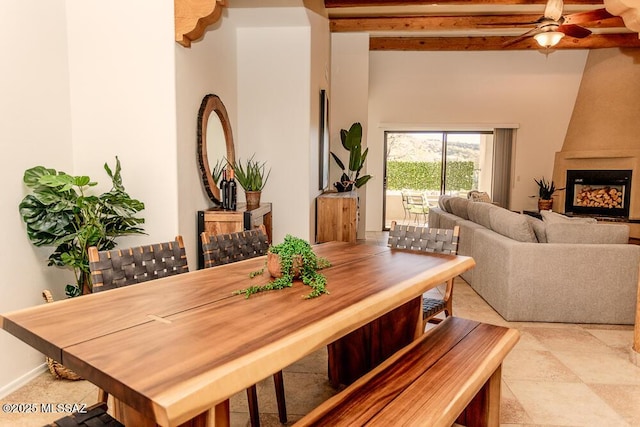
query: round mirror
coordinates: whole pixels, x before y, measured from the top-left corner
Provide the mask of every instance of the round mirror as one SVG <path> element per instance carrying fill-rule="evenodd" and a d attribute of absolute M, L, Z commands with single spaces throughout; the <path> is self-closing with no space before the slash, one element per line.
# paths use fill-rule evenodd
<path fill-rule="evenodd" d="M 197 147 L 198 161 L 204 186 L 208 196 L 217 205 L 221 203 L 221 197 L 217 182 L 212 173 L 215 169 L 216 164 L 221 165 L 225 158 L 232 164 L 235 160 L 235 152 L 231 127 L 225 106 L 217 95 L 209 94 L 204 97 L 199 110 L 197 135 L 198 141 Z"/>

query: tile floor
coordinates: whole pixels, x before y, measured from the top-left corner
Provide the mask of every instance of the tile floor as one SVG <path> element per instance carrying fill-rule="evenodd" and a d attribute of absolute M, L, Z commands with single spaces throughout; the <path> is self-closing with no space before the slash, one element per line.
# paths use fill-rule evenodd
<path fill-rule="evenodd" d="M 503 371 L 501 427 L 559 426 L 628 427 L 640 426 L 640 368 L 630 362 L 630 348 L 633 338 L 633 326 L 526 323 L 510 323 L 505 321 L 461 279 L 457 279 L 455 287 L 454 310 L 455 315 L 495 324 L 514 327 L 521 331 L 521 339 L 505 361 Z M 284 370 L 289 425 L 336 392 L 328 384 L 326 373 L 326 350 L 321 349 Z M 91 404 L 95 402 L 97 392 L 94 386 L 85 381 L 72 382 L 54 379 L 46 372 L 2 400 L 1 403 L 65 403 L 82 402 Z M 262 426 L 279 426 L 272 379 L 268 378 L 257 385 Z M 30 414 L 20 415 L 0 413 L 0 426 L 40 426 L 59 418 L 60 414 Z M 232 426 L 249 426 L 245 393 L 239 393 L 231 398 Z M 367 240 L 374 244 L 386 244 L 385 233 L 368 233 Z"/>

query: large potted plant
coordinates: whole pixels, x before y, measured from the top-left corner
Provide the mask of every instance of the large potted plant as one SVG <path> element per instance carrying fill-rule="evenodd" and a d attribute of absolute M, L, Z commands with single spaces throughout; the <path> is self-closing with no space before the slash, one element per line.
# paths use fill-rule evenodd
<path fill-rule="evenodd" d="M 350 191 L 354 187 L 359 188 L 367 183 L 372 177 L 369 175 L 360 176 L 361 171 L 364 166 L 368 152 L 368 148 L 362 152 L 362 125 L 357 122 L 352 124 L 349 130 L 341 129 L 340 134 L 342 145 L 349 153 L 348 171 L 345 165 L 335 153 L 331 152 L 333 158 L 342 171 L 341 180 L 333 184 L 338 192 Z"/>
<path fill-rule="evenodd" d="M 255 155 L 243 163 L 240 159 L 231 165 L 236 179 L 245 192 L 247 205 L 247 209 L 253 209 L 259 207 L 260 203 L 261 193 L 270 175 L 271 169 L 266 170 L 266 162 L 261 163 L 253 159 Z"/>
<path fill-rule="evenodd" d="M 98 195 L 89 194 L 89 189 L 97 185 L 87 176 L 72 176 L 60 171 L 39 166 L 28 169 L 24 174 L 24 183 L 32 191 L 20 203 L 19 210 L 27 229 L 27 236 L 35 246 L 55 246 L 54 252 L 49 256 L 48 265 L 70 268 L 74 271 L 76 283 L 66 285 L 65 289 L 67 296 L 71 297 L 92 292 L 88 258 L 88 247 L 95 246 L 100 250 L 110 250 L 116 246 L 115 239 L 120 236 L 145 233 L 140 226 L 145 220 L 135 215 L 144 208 L 144 204 L 138 200 L 131 198 L 122 184 L 120 160 L 116 157 L 116 165 L 113 171 L 105 162 L 104 169 L 112 181 L 111 191 Z"/>

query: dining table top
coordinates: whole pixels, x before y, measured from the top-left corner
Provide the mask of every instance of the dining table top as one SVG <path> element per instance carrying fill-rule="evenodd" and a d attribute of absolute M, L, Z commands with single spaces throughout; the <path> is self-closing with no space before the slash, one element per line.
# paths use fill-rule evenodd
<path fill-rule="evenodd" d="M 248 286 L 267 283 L 270 279 L 268 272 L 250 279 L 248 274 L 264 267 L 266 256 L 146 282 L 135 285 L 23 309 L 0 316 L 0 327 L 48 356 L 56 360 L 162 426 L 176 426 L 213 407 L 239 392 L 453 277 L 473 267 L 475 263 L 471 257 L 422 253 L 360 243 L 329 242 L 313 246 L 315 254 L 329 260 L 331 266 L 319 271 L 326 277 L 328 294 L 312 299 L 304 299 L 311 289 L 297 279 L 291 288 L 260 293 L 247 298 L 233 292 Z"/>

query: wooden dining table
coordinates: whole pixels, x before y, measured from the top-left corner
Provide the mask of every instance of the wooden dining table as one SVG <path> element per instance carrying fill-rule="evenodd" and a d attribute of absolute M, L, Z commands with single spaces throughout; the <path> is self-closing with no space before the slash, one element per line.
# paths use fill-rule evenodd
<path fill-rule="evenodd" d="M 264 266 L 265 256 L 217 267 L 191 272 L 103 292 L 24 309 L 0 316 L 1 327 L 46 355 L 56 360 L 123 402 L 130 411 L 152 425 L 177 426 L 199 418 L 198 425 L 229 425 L 228 398 L 320 348 L 330 344 L 419 296 L 424 292 L 473 267 L 476 263 L 469 257 L 420 253 L 361 243 L 329 242 L 314 246 L 315 253 L 330 260 L 331 266 L 321 271 L 326 277 L 328 294 L 312 299 L 304 299 L 311 289 L 297 280 L 291 288 L 252 295 L 249 299 L 233 292 L 254 284 L 268 283 L 269 273 L 250 279 L 248 274 Z M 415 325 L 421 324 L 421 313 L 415 312 Z"/>

